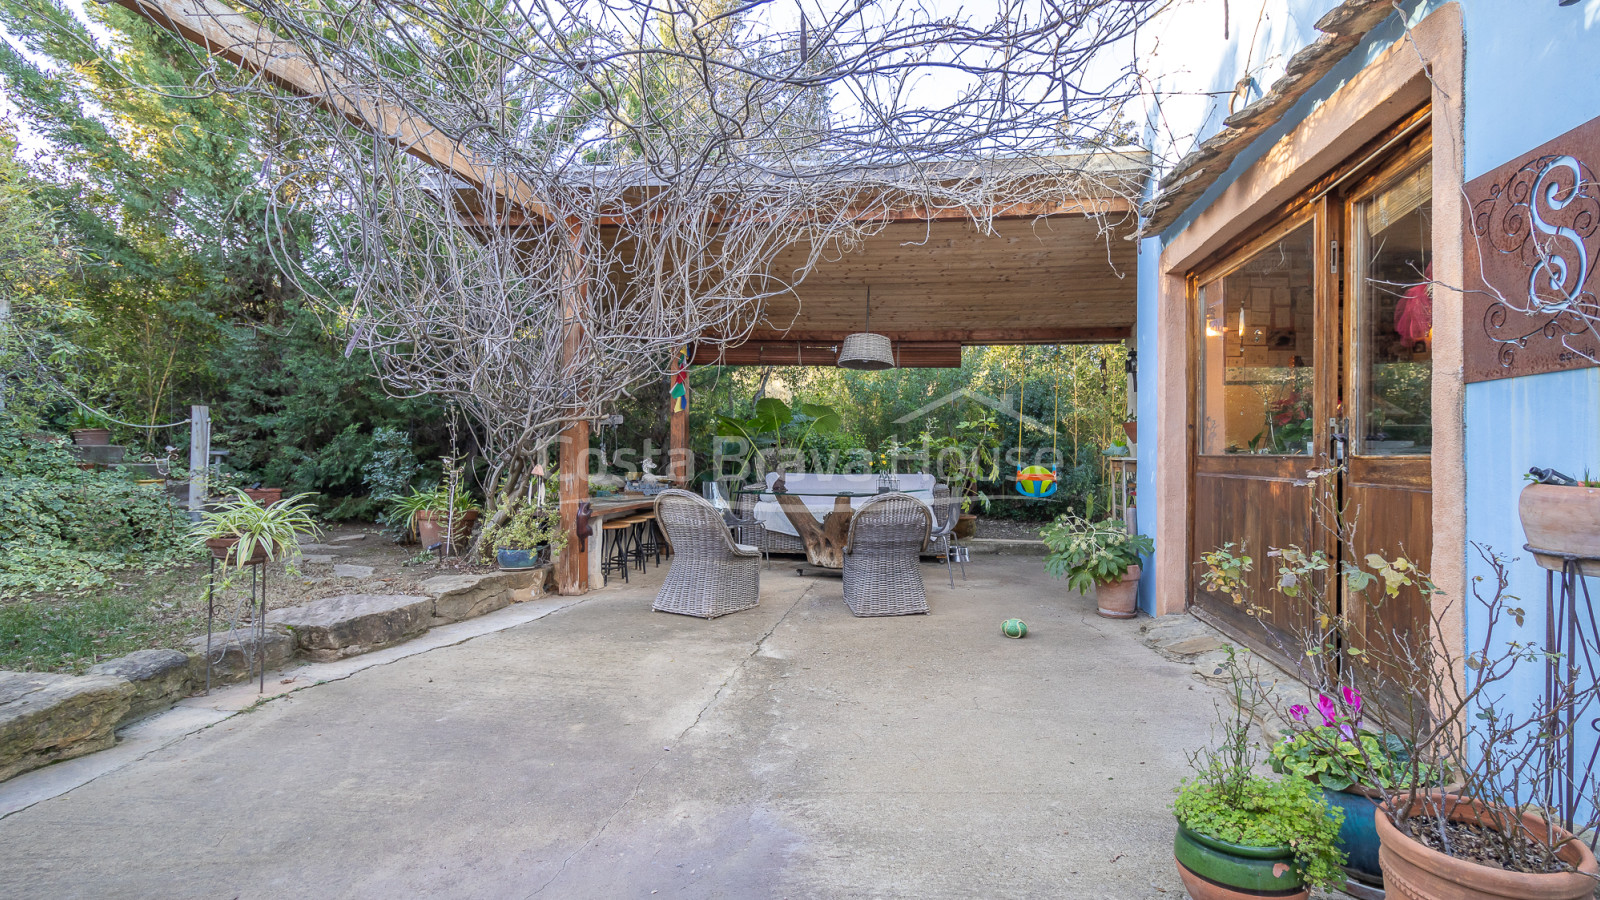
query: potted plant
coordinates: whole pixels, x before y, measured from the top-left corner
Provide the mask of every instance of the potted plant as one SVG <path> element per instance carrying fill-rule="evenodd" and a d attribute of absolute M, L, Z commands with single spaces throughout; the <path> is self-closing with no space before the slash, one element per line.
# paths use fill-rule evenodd
<path fill-rule="evenodd" d="M 979 489 L 979 481 L 998 478 L 998 468 L 992 451 L 985 442 L 988 437 L 986 422 L 963 422 L 955 426 L 959 436 L 934 437 L 928 432 L 923 432 L 922 441 L 933 468 L 946 483 L 953 497 L 959 498 L 960 510 L 954 530 L 955 537 L 960 540 L 970 539 L 975 535 L 977 515 L 973 509 L 989 510 L 990 498 Z"/>
<path fill-rule="evenodd" d="M 1423 641 L 1404 661 L 1398 677 L 1431 702 L 1413 705 L 1399 722 L 1414 753 L 1410 766 L 1423 759 L 1448 768 L 1454 787 L 1434 790 L 1418 777 L 1386 791 L 1376 820 L 1385 885 L 1393 894 L 1425 900 L 1590 900 L 1600 882 L 1600 868 L 1587 841 L 1600 826 L 1587 764 L 1574 756 L 1567 737 L 1600 703 L 1600 681 L 1522 636 L 1524 612 L 1518 599 L 1507 592 L 1510 578 L 1505 558 L 1479 546 L 1486 573 L 1474 579 L 1467 593 L 1482 609 L 1475 618 L 1481 631 L 1465 655 L 1456 654 L 1447 642 Z M 1514 683 L 1546 683 L 1545 696 L 1530 703 L 1507 703 L 1507 688 Z M 1430 608 L 1430 631 L 1441 634 L 1454 622 L 1449 601 Z M 1496 634 L 1507 618 L 1519 627 L 1509 640 Z M 1379 678 L 1363 660 L 1352 667 L 1356 676 Z"/>
<path fill-rule="evenodd" d="M 69 420 L 69 431 L 73 444 L 80 446 L 106 446 L 110 444 L 111 433 L 108 422 L 102 416 L 80 408 L 74 411 Z"/>
<path fill-rule="evenodd" d="M 236 489 L 233 498 L 202 514 L 200 521 L 192 526 L 192 537 L 222 563 L 223 570 L 282 559 L 297 554 L 301 535 L 319 535 L 320 529 L 311 517 L 313 506 L 308 499 L 314 494 L 304 493 L 270 505 L 261 504 Z"/>
<path fill-rule="evenodd" d="M 389 518 L 391 522 L 400 524 L 417 537 L 424 548 L 431 548 L 443 544 L 449 522 L 453 517 L 454 527 L 449 531 L 452 546 L 462 546 L 469 540 L 474 526 L 481 512 L 481 507 L 466 491 L 458 488 L 454 493 L 441 485 L 428 490 L 414 489 L 409 495 L 396 499 L 391 506 Z"/>
<path fill-rule="evenodd" d="M 492 555 L 502 570 L 529 569 L 548 564 L 567 544 L 567 533 L 561 526 L 558 508 L 541 508 L 533 504 L 523 503 L 500 525 L 487 527 L 481 541 L 485 557 Z"/>
<path fill-rule="evenodd" d="M 1452 641 L 1428 638 L 1461 631 L 1461 614 L 1411 559 L 1359 551 L 1352 516 L 1318 520 L 1342 549 L 1340 559 L 1294 546 L 1267 549 L 1266 558 L 1275 567 L 1270 588 L 1301 604 L 1297 652 L 1304 680 L 1317 685 L 1349 685 L 1353 694 L 1330 694 L 1332 727 L 1351 736 L 1337 754 L 1348 775 L 1380 796 L 1375 821 L 1381 871 L 1388 894 L 1415 900 L 1591 900 L 1600 872 L 1590 847 L 1573 835 L 1594 834 L 1600 825 L 1587 766 L 1566 748 L 1566 736 L 1600 704 L 1600 681 L 1559 662 L 1563 655 L 1527 640 L 1521 603 L 1508 593 L 1507 562 L 1484 546 L 1475 545 L 1486 571 L 1469 582 L 1467 596 L 1479 607 L 1470 651 L 1455 650 Z M 1227 595 L 1252 616 L 1263 609 L 1248 592 L 1253 560 L 1227 545 L 1202 556 L 1205 588 Z M 1360 695 L 1386 697 L 1385 730 L 1397 736 L 1404 753 L 1376 752 L 1353 731 Z M 1387 631 L 1370 623 L 1383 619 L 1372 613 L 1404 590 L 1421 592 L 1428 618 Z M 1514 684 L 1546 684 L 1543 699 L 1508 704 L 1508 688 Z M 1365 614 L 1360 624 L 1341 610 L 1335 586 Z M 1498 626 L 1508 618 L 1520 629 L 1511 641 L 1495 637 Z M 1447 789 L 1435 786 L 1446 777 L 1455 784 Z"/>
<path fill-rule="evenodd" d="M 1041 537 L 1050 551 L 1045 560 L 1046 571 L 1054 577 L 1066 579 L 1070 588 L 1082 594 L 1095 590 L 1098 615 L 1109 618 L 1133 618 L 1137 613 L 1136 601 L 1141 557 L 1154 551 L 1153 539 L 1145 535 L 1130 534 L 1120 520 L 1110 519 L 1094 522 L 1074 514 L 1065 514 L 1041 530 Z"/>
<path fill-rule="evenodd" d="M 243 489 L 243 492 L 253 500 L 264 505 L 269 505 L 281 501 L 283 494 L 283 488 L 263 487 L 258 482 L 255 486 Z"/>
<path fill-rule="evenodd" d="M 790 454 L 802 449 L 813 434 L 831 434 L 840 430 L 842 417 L 830 407 L 796 401 L 792 407 L 779 398 L 763 397 L 754 403 L 754 416 L 744 419 L 723 415 L 716 415 L 716 437 L 737 448 L 742 463 L 757 473 L 765 470 L 765 463 L 769 458 L 774 469 L 781 473 L 785 471 L 788 454 L 785 447 L 785 428 L 789 429 L 792 439 L 788 442 Z"/>
<path fill-rule="evenodd" d="M 1439 783 L 1441 774 L 1426 766 L 1412 767 L 1410 747 L 1397 735 L 1370 731 L 1362 727 L 1363 699 L 1359 690 L 1346 685 L 1332 695 L 1319 693 L 1314 710 L 1300 703 L 1289 707 L 1290 731 L 1271 747 L 1269 765 L 1276 772 L 1302 778 L 1320 787 L 1329 806 L 1345 812 L 1337 843 L 1347 858 L 1344 871 L 1354 880 L 1373 886 L 1382 886 L 1376 814 L 1384 792 L 1409 784 L 1414 776 L 1428 783 Z"/>
<path fill-rule="evenodd" d="M 1344 883 L 1340 867 L 1344 859 L 1336 844 L 1344 813 L 1328 805 L 1317 787 L 1299 776 L 1272 779 L 1254 771 L 1256 748 L 1250 739 L 1251 719 L 1246 710 L 1254 705 L 1244 701 L 1244 681 L 1230 647 L 1226 663 L 1234 691 L 1231 713 L 1224 717 L 1221 744 L 1204 749 L 1190 758 L 1197 774 L 1181 783 L 1173 808 L 1178 824 L 1173 850 L 1182 881 L 1193 900 L 1236 900 L 1243 897 L 1263 896 L 1305 900 L 1312 886 L 1335 887 Z"/>
<path fill-rule="evenodd" d="M 1533 469 L 1527 477 L 1532 482 L 1523 488 L 1519 498 L 1519 514 L 1529 548 L 1533 548 L 1536 561 L 1543 568 L 1561 570 L 1563 562 L 1562 554 L 1575 556 L 1587 561 L 1579 563 L 1585 575 L 1600 575 L 1600 564 L 1591 560 L 1600 559 L 1600 481 L 1587 479 L 1576 480 L 1549 469 Z"/>

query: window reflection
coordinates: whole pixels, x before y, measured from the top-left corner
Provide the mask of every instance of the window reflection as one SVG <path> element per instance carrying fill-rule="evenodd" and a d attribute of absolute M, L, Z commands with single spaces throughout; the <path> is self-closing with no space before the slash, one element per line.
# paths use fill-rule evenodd
<path fill-rule="evenodd" d="M 1203 329 L 1201 360 L 1201 453 L 1235 453 L 1306 455 L 1311 452 L 1313 421 L 1314 227 L 1309 221 L 1251 256 L 1244 264 L 1200 288 L 1199 298 Z"/>
<path fill-rule="evenodd" d="M 1433 316 L 1431 242 L 1431 168 L 1425 164 L 1393 180 L 1371 198 L 1357 204 L 1355 217 L 1355 282 L 1358 295 L 1355 309 L 1356 363 L 1353 375 L 1358 427 L 1356 452 L 1366 455 L 1426 455 L 1431 448 L 1431 360 Z"/>

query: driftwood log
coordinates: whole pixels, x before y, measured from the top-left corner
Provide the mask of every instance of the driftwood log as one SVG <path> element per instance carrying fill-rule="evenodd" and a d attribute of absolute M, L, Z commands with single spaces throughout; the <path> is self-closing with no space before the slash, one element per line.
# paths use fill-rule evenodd
<path fill-rule="evenodd" d="M 843 569 L 844 551 L 852 515 L 851 498 L 847 496 L 836 496 L 833 509 L 819 522 L 800 496 L 777 492 L 776 499 L 784 514 L 795 528 L 806 549 L 807 560 L 813 566 L 821 568 Z"/>

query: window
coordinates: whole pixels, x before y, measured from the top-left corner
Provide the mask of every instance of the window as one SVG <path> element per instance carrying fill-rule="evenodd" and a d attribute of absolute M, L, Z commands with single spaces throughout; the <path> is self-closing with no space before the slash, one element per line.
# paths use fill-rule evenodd
<path fill-rule="evenodd" d="M 1200 285 L 1198 296 L 1202 330 L 1199 373 L 1201 454 L 1309 455 L 1312 451 L 1315 296 L 1315 226 L 1308 219 L 1258 247 L 1232 269 Z"/>
<path fill-rule="evenodd" d="M 1370 456 L 1428 455 L 1431 445 L 1431 363 L 1433 335 L 1432 267 L 1431 166 L 1425 162 L 1390 178 L 1380 178 L 1372 192 L 1354 199 L 1351 210 L 1351 246 L 1352 410 L 1351 430 L 1356 454 Z"/>

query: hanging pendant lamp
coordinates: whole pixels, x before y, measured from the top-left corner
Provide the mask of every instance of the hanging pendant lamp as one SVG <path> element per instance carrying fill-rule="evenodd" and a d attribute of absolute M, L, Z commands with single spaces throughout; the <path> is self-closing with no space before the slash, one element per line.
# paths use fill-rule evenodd
<path fill-rule="evenodd" d="M 867 314 L 865 331 L 848 335 L 842 343 L 837 363 L 839 367 L 860 370 L 878 371 L 895 367 L 895 360 L 892 342 L 887 336 L 870 332 L 870 285 L 867 289 Z"/>

